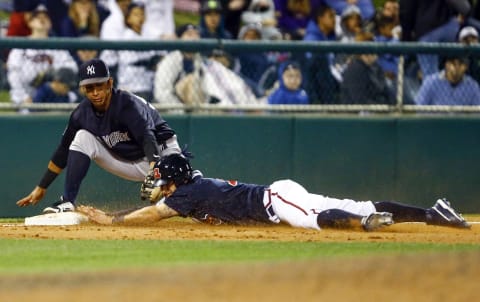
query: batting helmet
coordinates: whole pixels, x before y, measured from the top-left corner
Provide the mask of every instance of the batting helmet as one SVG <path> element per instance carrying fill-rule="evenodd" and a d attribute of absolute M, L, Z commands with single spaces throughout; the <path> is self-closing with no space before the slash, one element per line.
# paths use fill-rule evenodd
<path fill-rule="evenodd" d="M 178 186 L 189 182 L 192 178 L 192 168 L 188 158 L 187 158 L 181 154 L 172 154 L 163 158 L 155 164 L 154 169 L 155 185 L 158 186 L 166 184 L 170 181 L 174 181 L 175 185 Z"/>

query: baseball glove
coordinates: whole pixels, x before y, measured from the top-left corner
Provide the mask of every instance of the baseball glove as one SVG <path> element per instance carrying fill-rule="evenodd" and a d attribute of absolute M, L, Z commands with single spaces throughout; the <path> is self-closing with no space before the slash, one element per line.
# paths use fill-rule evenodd
<path fill-rule="evenodd" d="M 144 180 L 144 181 L 141 186 L 140 192 L 140 196 L 142 200 L 150 200 L 151 203 L 155 203 L 162 198 L 162 194 L 160 190 L 160 187 L 156 186 L 155 185 L 155 181 L 154 172 L 152 169 L 147 175 Z"/>

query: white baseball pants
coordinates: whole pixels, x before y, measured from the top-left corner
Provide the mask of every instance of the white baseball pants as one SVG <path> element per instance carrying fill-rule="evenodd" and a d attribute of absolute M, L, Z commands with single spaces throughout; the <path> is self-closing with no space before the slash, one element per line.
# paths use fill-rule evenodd
<path fill-rule="evenodd" d="M 320 212 L 331 209 L 338 209 L 362 216 L 366 216 L 376 211 L 374 204 L 370 201 L 357 201 L 349 199 L 338 199 L 316 194 L 309 193 L 303 186 L 291 180 L 280 180 L 273 183 L 265 193 L 264 199 L 264 203 L 271 220 L 277 223 L 281 221 L 288 223 L 292 226 L 305 228 L 320 229 L 317 223 L 317 216 Z M 273 211 L 269 212 L 269 206 Z"/>
<path fill-rule="evenodd" d="M 111 153 L 104 145 L 101 140 L 89 132 L 82 129 L 77 132 L 70 146 L 70 150 L 78 151 L 86 155 L 99 166 L 108 172 L 128 180 L 137 181 L 143 181 L 149 170 L 149 162 L 146 157 L 136 161 L 128 161 L 120 158 Z M 167 155 L 173 153 L 180 153 L 181 149 L 178 144 L 176 134 L 173 137 L 166 141 L 166 148 L 161 151 L 161 155 Z"/>

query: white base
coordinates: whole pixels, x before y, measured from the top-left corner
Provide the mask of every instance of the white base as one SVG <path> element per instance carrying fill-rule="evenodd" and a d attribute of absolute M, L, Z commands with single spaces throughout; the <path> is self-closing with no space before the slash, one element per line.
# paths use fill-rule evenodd
<path fill-rule="evenodd" d="M 34 216 L 25 218 L 24 224 L 27 226 L 52 226 L 73 225 L 77 225 L 88 221 L 88 218 L 82 214 L 75 212 L 64 212 L 62 213 L 52 213 Z"/>

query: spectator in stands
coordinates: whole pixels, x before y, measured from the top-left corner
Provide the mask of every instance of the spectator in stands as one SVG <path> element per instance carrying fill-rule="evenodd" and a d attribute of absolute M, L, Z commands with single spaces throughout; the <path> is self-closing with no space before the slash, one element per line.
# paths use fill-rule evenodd
<path fill-rule="evenodd" d="M 337 102 L 338 84 L 332 73 L 334 61 L 334 54 L 312 53 L 307 53 L 302 63 L 304 69 L 305 81 L 305 88 L 310 98 L 311 103 L 315 103 L 328 104 Z M 308 24 L 304 40 L 307 41 L 336 41 L 335 31 L 336 23 L 335 12 L 331 7 L 322 5 L 315 10 L 313 18 Z"/>
<path fill-rule="evenodd" d="M 241 16 L 242 20 L 245 25 L 252 24 L 260 24 L 262 33 L 262 38 L 266 40 L 274 40 L 279 39 L 282 35 L 277 27 L 277 23 L 275 13 L 275 8 L 273 0 L 252 0 L 248 8 L 243 12 Z"/>
<path fill-rule="evenodd" d="M 306 28 L 316 8 L 318 8 L 323 2 L 323 0 L 274 0 L 275 7 L 278 24 L 278 27 L 282 32 L 287 40 L 303 40 L 306 32 Z"/>
<path fill-rule="evenodd" d="M 459 6 L 454 4 L 461 4 L 462 1 L 456 1 L 434 0 L 427 1 L 409 0 L 400 0 L 400 19 L 402 31 L 402 41 L 437 42 L 455 42 L 463 17 L 469 13 L 470 7 Z M 429 75 L 437 73 L 439 69 L 439 59 L 437 55 L 433 54 L 418 54 L 417 59 L 424 77 L 425 78 Z"/>
<path fill-rule="evenodd" d="M 378 57 L 376 54 L 361 54 L 359 55 L 354 55 L 352 60 L 348 65 L 343 75 L 343 81 L 340 85 L 340 102 L 344 104 L 393 104 L 394 99 L 393 94 L 389 89 L 383 72 L 377 61 Z M 359 42 L 374 41 L 373 34 L 366 32 L 358 33 L 356 40 Z"/>
<path fill-rule="evenodd" d="M 377 9 L 377 13 L 375 17 L 374 23 L 372 23 L 373 29 L 374 31 L 377 26 L 378 19 L 383 18 L 389 19 L 393 19 L 393 22 L 395 25 L 392 30 L 392 34 L 395 39 L 399 41 L 401 38 L 401 29 L 399 15 L 399 0 L 386 0 L 381 7 Z"/>
<path fill-rule="evenodd" d="M 68 11 L 68 15 L 63 18 L 60 31 L 58 34 L 59 36 L 68 37 L 77 37 L 85 35 L 99 36 L 100 28 L 100 20 L 96 5 L 93 0 L 72 0 L 69 6 Z"/>
<path fill-rule="evenodd" d="M 216 48 L 212 50 L 212 51 L 208 56 L 209 59 L 214 60 L 220 63 L 226 67 L 227 68 L 235 72 L 237 72 L 239 68 L 238 65 L 239 65 L 238 60 L 233 57 L 221 48 Z"/>
<path fill-rule="evenodd" d="M 9 17 L 9 24 L 7 32 L 7 36 L 29 36 L 31 33 L 30 29 L 27 24 L 27 23 L 30 18 L 30 14 L 38 5 L 42 4 L 47 8 L 52 24 L 52 28 L 50 33 L 52 36 L 59 33 L 62 19 L 67 15 L 67 5 L 64 0 L 13 0 L 13 10 Z"/>
<path fill-rule="evenodd" d="M 465 45 L 470 45 L 474 46 L 479 44 L 479 35 L 477 29 L 471 26 L 463 27 L 459 33 L 458 38 L 459 42 Z M 467 74 L 468 74 L 480 84 L 480 56 L 476 55 L 469 55 L 469 65 L 467 70 Z"/>
<path fill-rule="evenodd" d="M 360 33 L 364 31 L 362 18 L 360 10 L 356 5 L 350 5 L 346 6 L 341 15 L 339 25 L 336 29 L 336 38 L 341 42 L 347 43 L 356 41 L 356 36 Z M 343 78 L 343 73 L 350 60 L 352 56 L 352 54 L 338 53 L 335 55 L 334 66 L 334 70 L 333 74 L 338 82 L 342 82 Z"/>
<path fill-rule="evenodd" d="M 478 43 L 479 41 L 479 36 L 478 31 L 475 27 L 471 26 L 465 26 L 459 31 L 458 38 L 459 42 L 460 42 L 465 45 L 474 45 Z"/>
<path fill-rule="evenodd" d="M 397 43 L 398 39 L 394 37 L 394 28 L 396 27 L 396 23 L 394 18 L 383 15 L 380 15 L 376 20 L 376 30 L 375 41 L 379 42 L 392 43 Z M 399 60 L 397 55 L 387 54 L 380 54 L 378 60 L 378 62 L 388 79 L 395 79 L 397 74 Z"/>
<path fill-rule="evenodd" d="M 146 0 L 144 4 L 145 6 L 145 22 L 142 29 L 142 36 L 149 39 L 158 40 L 169 40 L 175 38 L 174 5 L 174 0 L 150 1 Z"/>
<path fill-rule="evenodd" d="M 378 11 L 378 16 L 381 16 L 393 18 L 396 25 L 400 25 L 399 10 L 399 0 L 386 0 Z"/>
<path fill-rule="evenodd" d="M 41 85 L 35 92 L 33 99 L 33 103 L 72 103 L 78 101 L 78 90 L 76 89 L 78 85 L 76 74 L 74 71 L 68 68 L 60 68 L 54 71 L 52 77 L 51 81 L 47 81 Z"/>
<path fill-rule="evenodd" d="M 337 15 L 342 15 L 342 14 L 348 6 L 354 5 L 358 7 L 360 11 L 363 20 L 370 20 L 374 18 L 375 12 L 375 8 L 372 0 L 323 0 L 325 4 L 334 9 Z"/>
<path fill-rule="evenodd" d="M 203 38 L 226 39 L 233 39 L 232 34 L 226 30 L 224 24 L 225 20 L 223 14 L 223 9 L 220 2 L 216 0 L 209 0 L 202 3 L 201 9 L 200 24 L 200 37 Z"/>
<path fill-rule="evenodd" d="M 308 41 L 336 41 L 335 26 L 336 26 L 335 11 L 331 7 L 321 5 L 315 12 L 312 18 L 308 23 L 305 34 L 303 40 Z"/>
<path fill-rule="evenodd" d="M 268 104 L 292 104 L 305 105 L 309 104 L 309 100 L 308 96 L 306 92 L 302 87 L 303 79 L 301 69 L 299 64 L 295 62 L 291 62 L 287 61 L 281 65 L 278 71 L 278 81 L 279 87 L 268 96 Z"/>
<path fill-rule="evenodd" d="M 397 26 L 394 18 L 390 16 L 379 14 L 375 21 L 375 41 L 385 43 L 397 43 L 400 41 L 395 36 L 395 31 Z M 378 55 L 378 65 L 381 67 L 386 78 L 387 83 L 393 94 L 397 89 L 397 76 L 399 61 L 399 56 L 387 53 Z M 404 104 L 413 104 L 415 95 L 420 85 L 418 79 L 407 72 L 403 77 L 403 100 Z"/>
<path fill-rule="evenodd" d="M 355 36 L 359 33 L 363 31 L 363 21 L 360 9 L 355 5 L 350 5 L 345 7 L 340 17 L 339 30 L 336 34 L 339 41 L 346 42 L 351 42 L 355 40 Z"/>
<path fill-rule="evenodd" d="M 107 40 L 115 40 L 121 38 L 126 28 L 125 21 L 125 16 L 127 12 L 129 6 L 132 0 L 109 0 L 108 5 L 108 9 L 110 12 L 110 14 L 105 20 L 102 24 L 100 30 L 100 38 Z"/>
<path fill-rule="evenodd" d="M 240 77 L 220 63 L 214 60 L 207 59 L 199 53 L 172 51 L 163 58 L 158 64 L 155 76 L 154 85 L 154 94 L 156 102 L 164 104 L 184 104 L 188 105 L 207 104 L 254 104 L 259 103 L 251 90 Z M 182 40 L 196 40 L 200 39 L 198 27 L 192 24 L 186 24 L 178 27 L 177 32 L 177 36 Z"/>
<path fill-rule="evenodd" d="M 262 77 L 271 65 L 267 54 L 263 52 L 242 52 L 237 55 L 240 70 L 238 72 L 246 82 L 252 89 L 257 97 L 261 97 L 265 95 L 265 87 L 262 86 Z M 247 25 L 242 26 L 237 40 L 250 41 L 258 41 L 262 40 L 262 34 L 261 25 L 257 24 L 247 24 Z"/>
<path fill-rule="evenodd" d="M 152 97 L 154 71 L 160 55 L 159 51 L 149 50 L 144 51 L 122 50 L 117 52 L 119 56 L 118 71 L 118 81 L 117 88 L 126 90 L 144 98 L 146 101 L 151 101 Z M 140 40 L 146 40 L 142 35 L 142 28 L 145 18 L 145 8 L 142 3 L 132 2 L 129 6 L 125 17 L 125 21 L 127 26 L 122 39 L 129 41 Z"/>
<path fill-rule="evenodd" d="M 480 105 L 480 85 L 466 73 L 468 66 L 468 59 L 464 57 L 458 57 L 452 56 L 446 58 L 444 65 L 444 70 L 425 78 L 415 99 L 415 103 L 419 105 Z"/>
<path fill-rule="evenodd" d="M 233 38 L 238 36 L 239 31 L 242 24 L 241 17 L 242 13 L 247 9 L 252 1 L 250 0 L 220 0 L 221 6 L 223 7 L 224 25 L 226 30 L 231 34 Z M 209 0 L 202 0 L 207 1 Z"/>
<path fill-rule="evenodd" d="M 128 8 L 132 0 L 109 0 L 108 7 L 110 14 L 105 20 L 102 24 L 100 30 L 100 38 L 103 40 L 117 40 L 122 38 L 126 29 L 125 18 Z M 114 78 L 114 83 L 117 83 L 118 57 L 117 51 L 113 50 L 105 50 L 101 52 L 101 57 L 108 66 L 109 67 L 111 76 Z"/>
<path fill-rule="evenodd" d="M 79 68 L 83 63 L 91 60 L 98 57 L 99 55 L 99 51 L 95 49 L 77 49 L 73 52 L 72 56 L 76 63 Z M 77 38 L 84 40 L 86 42 L 93 42 L 99 39 L 99 38 L 95 36 L 85 35 Z"/>
<path fill-rule="evenodd" d="M 12 101 L 17 104 L 28 103 L 32 101 L 32 96 L 36 87 L 43 83 L 43 78 L 47 72 L 55 70 L 62 67 L 69 68 L 76 72 L 77 66 L 67 50 L 35 49 L 12 49 L 9 54 L 7 61 L 7 74 L 10 87 L 10 97 Z M 31 13 L 28 21 L 28 25 L 31 30 L 30 39 L 46 39 L 51 28 L 51 24 L 49 16 L 45 6 L 40 5 Z"/>
<path fill-rule="evenodd" d="M 31 34 L 31 30 L 28 26 L 27 22 L 30 16 L 30 12 L 34 10 L 40 3 L 40 1 L 36 1 L 30 0 L 31 1 L 23 0 L 13 0 L 13 10 L 9 16 L 9 22 L 7 32 L 7 36 L 27 36 Z"/>

